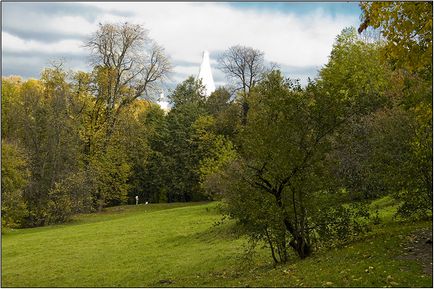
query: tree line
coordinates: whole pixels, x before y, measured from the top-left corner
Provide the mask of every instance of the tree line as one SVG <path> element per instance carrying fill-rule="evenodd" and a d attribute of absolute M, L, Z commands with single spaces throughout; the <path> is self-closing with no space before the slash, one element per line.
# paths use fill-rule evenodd
<path fill-rule="evenodd" d="M 404 218 L 424 218 L 432 215 L 432 2 L 361 3 L 362 23 L 358 29 L 346 28 L 337 36 L 327 63 L 306 86 L 282 74 L 277 65 L 266 64 L 263 51 L 239 45 L 228 48 L 218 59 L 219 67 L 226 75 L 229 84 L 206 97 L 201 82 L 190 76 L 169 94 L 172 107 L 167 113 L 149 99 L 172 69 L 163 48 L 147 36 L 147 31 L 140 26 L 126 23 L 101 25 L 87 43 L 93 68 L 90 73 L 66 71 L 60 64 L 44 70 L 39 80 L 23 80 L 18 77 L 2 78 L 2 227 L 30 227 L 68 221 L 73 214 L 101 210 L 105 207 L 131 203 L 135 195 L 148 202 L 184 202 L 206 200 L 221 200 L 223 213 L 234 219 L 253 244 L 266 244 L 275 262 L 286 262 L 292 249 L 301 259 L 309 256 L 315 248 L 349 240 L 365 229 L 371 217 L 364 205 L 365 201 L 388 195 L 399 201 L 398 215 Z M 370 37 L 366 30 L 375 33 L 379 37 Z"/>

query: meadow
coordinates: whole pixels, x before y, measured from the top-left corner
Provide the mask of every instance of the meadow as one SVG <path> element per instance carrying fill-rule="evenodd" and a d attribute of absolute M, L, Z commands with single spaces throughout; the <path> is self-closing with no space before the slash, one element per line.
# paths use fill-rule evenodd
<path fill-rule="evenodd" d="M 372 230 L 357 241 L 342 247 L 320 251 L 301 261 L 294 255 L 287 264 L 274 266 L 266 248 L 257 248 L 253 255 L 246 255 L 247 240 L 237 234 L 231 221 L 220 222 L 222 218 L 218 211 L 218 202 L 135 205 L 107 208 L 104 212 L 77 216 L 68 224 L 26 229 L 11 230 L 2 235 L 2 287 L 9 287 L 432 287 L 432 274 L 425 273 L 419 261 L 403 257 L 414 232 L 431 231 L 432 222 L 398 222 L 392 218 L 395 206 L 386 199 L 372 204 L 372 208 L 379 209 L 380 224 L 373 226 Z"/>

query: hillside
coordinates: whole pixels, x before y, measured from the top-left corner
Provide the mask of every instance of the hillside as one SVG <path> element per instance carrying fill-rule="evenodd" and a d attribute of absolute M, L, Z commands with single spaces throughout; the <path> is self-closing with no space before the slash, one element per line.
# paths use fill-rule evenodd
<path fill-rule="evenodd" d="M 246 240 L 237 237 L 230 222 L 225 221 L 223 225 L 215 225 L 221 218 L 217 211 L 217 203 L 200 203 L 196 204 L 155 204 L 109 208 L 103 213 L 78 216 L 70 224 L 38 228 L 13 230 L 2 235 L 2 287 L 209 287 L 385 287 L 432 287 L 432 267 L 424 272 L 421 262 L 411 257 L 411 243 L 417 241 L 421 246 L 425 246 L 425 240 L 421 240 L 421 234 L 431 234 L 432 222 L 406 223 L 391 223 L 390 214 L 391 207 L 383 207 L 380 215 L 388 226 L 380 224 L 359 241 L 345 247 L 317 253 L 312 257 L 301 261 L 294 256 L 288 264 L 274 267 L 267 249 L 259 249 L 252 259 L 247 259 L 245 253 Z M 427 248 L 432 248 L 432 244 L 426 244 Z"/>

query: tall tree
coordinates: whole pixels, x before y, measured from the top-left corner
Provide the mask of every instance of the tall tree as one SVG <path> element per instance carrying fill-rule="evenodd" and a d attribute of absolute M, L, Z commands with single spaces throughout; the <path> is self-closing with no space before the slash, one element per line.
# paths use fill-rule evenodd
<path fill-rule="evenodd" d="M 120 112 L 124 107 L 139 97 L 150 97 L 152 93 L 156 91 L 171 69 L 171 65 L 161 46 L 148 37 L 148 32 L 142 26 L 126 23 L 121 24 L 100 24 L 99 28 L 91 37 L 86 44 L 91 54 L 91 63 L 94 68 L 93 75 L 94 79 L 93 88 L 96 99 L 92 114 L 92 119 L 95 123 L 94 127 L 106 129 L 107 136 L 111 135 Z"/>
<path fill-rule="evenodd" d="M 310 82 L 305 89 L 296 83 L 284 79 L 280 73 L 276 71 L 271 73 L 252 90 L 249 100 L 248 122 L 241 133 L 242 140 L 240 154 L 242 159 L 235 163 L 240 176 L 229 173 L 223 175 L 233 175 L 234 180 L 226 192 L 228 206 L 230 214 L 246 227 L 251 237 L 265 241 L 270 247 L 274 260 L 284 262 L 288 257 L 287 247 L 292 247 L 301 258 L 309 256 L 318 237 L 320 244 L 335 239 L 344 240 L 361 228 L 352 214 L 364 214 L 363 210 L 351 210 L 341 204 L 348 201 L 345 196 L 339 193 L 340 185 L 333 176 L 334 159 L 332 154 L 338 145 L 344 128 L 363 116 L 368 115 L 383 105 L 389 88 L 390 70 L 379 61 L 380 52 L 375 44 L 369 44 L 359 40 L 355 29 L 345 29 L 337 38 L 328 64 L 320 71 L 320 77 L 314 82 Z"/>
<path fill-rule="evenodd" d="M 218 58 L 218 68 L 223 72 L 224 72 L 227 78 L 235 88 L 235 92 L 241 92 L 241 100 L 243 112 L 243 123 L 245 123 L 248 110 L 248 104 L 247 100 L 251 90 L 263 77 L 265 72 L 270 69 L 266 67 L 264 59 L 264 54 L 262 51 L 249 47 L 238 45 L 231 47 L 222 53 Z"/>
<path fill-rule="evenodd" d="M 171 69 L 171 65 L 162 47 L 148 37 L 148 32 L 141 26 L 128 23 L 116 24 L 100 24 L 99 28 L 90 38 L 86 44 L 90 51 L 90 59 L 94 69 L 90 75 L 77 75 L 77 88 L 90 96 L 87 100 L 83 110 L 84 120 L 84 158 L 89 174 L 96 176 L 97 191 L 96 196 L 99 209 L 108 204 L 116 204 L 125 202 L 130 184 L 128 183 L 131 176 L 131 165 L 130 161 L 134 158 L 133 172 L 141 167 L 131 151 L 126 150 L 132 143 L 127 141 L 127 133 L 134 120 L 123 122 L 121 118 L 128 118 L 128 108 L 139 98 L 151 98 L 153 93 L 157 92 L 162 82 L 167 76 Z M 133 144 L 146 146 L 146 140 L 140 136 Z M 142 157 L 146 159 L 146 148 L 139 148 Z M 116 172 L 116 166 L 122 168 Z M 136 126 L 140 127 L 140 123 L 136 122 Z M 111 187 L 106 184 L 111 183 Z"/>
<path fill-rule="evenodd" d="M 145 162 L 143 167 L 140 168 L 144 170 L 138 172 L 132 189 L 137 188 L 137 193 L 142 201 L 143 200 L 157 203 L 167 201 L 168 190 L 168 186 L 170 183 L 170 179 L 167 179 L 168 173 L 167 174 L 169 156 L 166 153 L 166 148 L 168 136 L 167 123 L 167 117 L 164 110 L 161 109 L 159 105 L 154 104 L 140 117 L 140 121 L 144 126 L 150 151 Z"/>

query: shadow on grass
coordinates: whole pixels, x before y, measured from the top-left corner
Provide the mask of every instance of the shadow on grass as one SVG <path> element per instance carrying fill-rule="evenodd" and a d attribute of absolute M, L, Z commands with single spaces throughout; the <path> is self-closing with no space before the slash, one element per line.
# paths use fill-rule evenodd
<path fill-rule="evenodd" d="M 242 236 L 239 231 L 238 231 L 234 222 L 226 222 L 222 224 L 216 224 L 212 225 L 206 229 L 201 231 L 192 232 L 191 234 L 184 235 L 180 235 L 168 238 L 165 239 L 164 243 L 171 244 L 181 245 L 181 244 L 194 242 L 195 243 L 206 243 L 208 244 L 218 242 L 223 240 L 230 241 L 238 239 Z"/>

